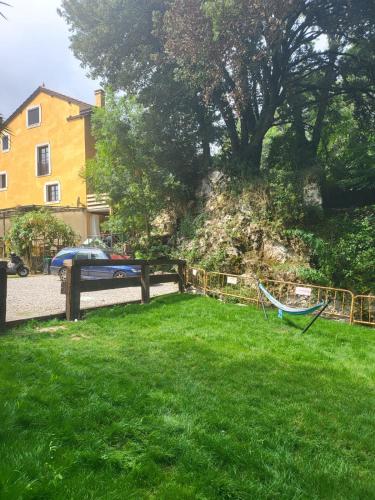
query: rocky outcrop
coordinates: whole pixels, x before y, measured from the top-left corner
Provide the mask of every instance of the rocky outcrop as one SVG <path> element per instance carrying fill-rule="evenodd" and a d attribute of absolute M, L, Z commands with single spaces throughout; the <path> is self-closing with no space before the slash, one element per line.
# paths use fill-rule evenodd
<path fill-rule="evenodd" d="M 283 236 L 282 231 L 272 226 L 267 217 L 267 195 L 261 187 L 242 190 L 237 192 L 225 185 L 225 180 L 223 176 L 215 175 L 206 181 L 199 194 L 203 203 L 204 209 L 201 225 L 197 228 L 194 239 L 179 241 L 184 254 L 190 256 L 197 263 L 201 263 L 212 269 L 241 274 L 246 273 L 255 273 L 265 275 L 292 279 L 298 266 L 308 266 L 309 258 L 307 248 L 299 241 Z"/>

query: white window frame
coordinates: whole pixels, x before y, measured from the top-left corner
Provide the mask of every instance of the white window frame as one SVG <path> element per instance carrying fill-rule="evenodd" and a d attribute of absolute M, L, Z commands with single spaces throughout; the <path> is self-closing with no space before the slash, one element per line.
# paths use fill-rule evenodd
<path fill-rule="evenodd" d="M 52 171 L 51 164 L 51 147 L 50 143 L 40 143 L 42 144 L 37 144 L 35 147 L 35 174 L 37 178 L 43 177 L 50 176 Z M 49 157 L 48 169 L 48 173 L 46 174 L 38 175 L 38 148 L 44 147 L 48 145 L 49 152 L 48 159 Z"/>
<path fill-rule="evenodd" d="M 61 186 L 59 181 L 53 181 L 45 183 L 44 188 L 44 200 L 45 204 L 57 204 L 61 202 Z M 58 185 L 58 200 L 56 201 L 48 201 L 47 198 L 47 187 L 53 185 Z"/>
<path fill-rule="evenodd" d="M 5 132 L 4 131 L 1 135 L 1 146 L 2 152 L 6 153 L 10 151 L 11 147 L 11 137 L 9 133 Z M 3 149 L 3 144 L 2 142 L 3 136 L 7 136 L 8 138 L 8 149 Z"/>
<path fill-rule="evenodd" d="M 26 126 L 28 129 L 38 127 L 41 125 L 42 119 L 42 110 L 41 105 L 35 105 L 37 106 L 32 106 L 27 108 L 26 111 Z M 35 124 L 29 125 L 28 120 L 28 112 L 34 109 L 39 109 L 39 122 Z"/>
<path fill-rule="evenodd" d="M 3 188 L 0 187 L 0 192 L 2 191 L 6 191 L 8 188 L 8 178 L 7 171 L 1 171 L 0 173 L 0 177 L 1 175 L 5 175 L 5 187 Z"/>

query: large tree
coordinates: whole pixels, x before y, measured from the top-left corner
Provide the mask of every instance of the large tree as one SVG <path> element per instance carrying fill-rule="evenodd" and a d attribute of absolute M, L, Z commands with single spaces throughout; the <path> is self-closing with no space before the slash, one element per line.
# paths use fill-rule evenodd
<path fill-rule="evenodd" d="M 161 147 L 157 161 L 167 167 L 184 183 L 194 189 L 194 174 L 198 171 L 205 172 L 211 163 L 210 144 L 215 138 L 212 113 L 196 89 L 175 78 L 176 65 L 165 58 L 163 42 L 156 29 L 166 11 L 169 1 L 163 0 L 63 0 L 60 12 L 71 27 L 72 32 L 71 39 L 73 52 L 94 78 L 98 78 L 115 89 L 137 95 L 138 100 L 148 108 L 148 118 L 146 124 L 149 132 Z"/>
<path fill-rule="evenodd" d="M 90 185 L 96 193 L 105 193 L 109 198 L 115 219 L 120 220 L 128 235 L 137 236 L 146 235 L 150 239 L 153 221 L 161 210 L 173 207 L 175 200 L 174 196 L 179 187 L 173 175 L 155 161 L 159 154 L 160 146 L 154 142 L 148 133 L 145 121 L 147 117 L 147 110 L 133 97 L 116 97 L 108 90 L 106 100 L 106 107 L 97 109 L 94 114 L 93 121 L 93 131 L 96 142 L 96 157 L 87 164 L 86 174 Z"/>
<path fill-rule="evenodd" d="M 331 97 L 334 93 L 346 91 L 345 82 L 339 80 L 339 70 L 347 58 L 355 65 L 356 55 L 348 48 L 359 39 L 366 40 L 374 36 L 374 2 L 362 0 L 355 2 L 348 0 L 219 0 L 174 0 L 165 16 L 164 27 L 166 52 L 180 69 L 180 77 L 203 89 L 207 100 L 218 108 L 226 125 L 233 156 L 238 162 L 245 162 L 249 169 L 255 171 L 259 169 L 264 138 L 268 131 L 279 119 L 279 111 L 284 104 L 288 104 L 288 120 L 294 122 L 300 134 L 304 136 L 313 156 L 316 156 L 324 121 Z M 307 139 L 301 114 L 306 106 L 306 93 L 315 112 L 315 119 Z M 368 92 L 368 86 L 363 85 L 362 92 Z"/>
<path fill-rule="evenodd" d="M 368 100 L 373 98 L 374 82 L 370 71 L 360 79 L 355 76 L 362 57 L 352 48 L 360 41 L 364 47 L 374 39 L 375 4 L 369 0 L 223 0 L 63 0 L 62 13 L 72 29 L 72 46 L 76 55 L 95 77 L 101 77 L 118 89 L 137 93 L 142 101 L 154 112 L 154 124 L 159 123 L 160 111 L 164 112 L 163 119 L 173 124 L 160 139 L 180 141 L 182 137 L 195 148 L 206 165 L 210 165 L 210 143 L 216 140 L 222 127 L 229 144 L 229 155 L 236 168 L 255 173 L 259 172 L 264 139 L 270 128 L 281 122 L 292 123 L 308 165 L 315 161 L 327 112 L 332 98 L 338 94 L 351 94 L 359 99 L 366 95 Z"/>

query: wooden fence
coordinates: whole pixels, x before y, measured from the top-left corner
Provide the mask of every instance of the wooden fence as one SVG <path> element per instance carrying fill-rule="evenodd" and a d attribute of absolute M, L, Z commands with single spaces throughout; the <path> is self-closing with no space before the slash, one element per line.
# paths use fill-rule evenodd
<path fill-rule="evenodd" d="M 81 314 L 80 305 L 80 296 L 81 292 L 89 292 L 141 286 L 142 303 L 147 304 L 150 300 L 150 286 L 163 283 L 178 283 L 180 293 L 184 291 L 185 285 L 184 281 L 185 275 L 185 261 L 180 260 L 160 259 L 153 260 L 74 260 L 68 260 L 64 261 L 67 271 L 66 282 L 62 284 L 62 293 L 66 293 L 66 316 L 67 320 L 72 321 L 79 319 Z M 139 266 L 141 269 L 141 276 L 121 278 L 89 280 L 81 280 L 81 269 L 82 267 L 125 266 Z M 156 266 L 177 266 L 177 273 L 170 272 L 161 274 L 152 274 L 149 269 Z"/>
<path fill-rule="evenodd" d="M 186 265 L 185 261 L 176 259 L 156 259 L 154 260 L 84 260 L 74 261 L 68 260 L 63 263 L 67 268 L 67 281 L 62 283 L 61 292 L 66 294 L 66 318 L 69 320 L 79 319 L 81 315 L 80 300 L 80 296 L 82 292 L 88 292 L 133 287 L 141 287 L 142 304 L 150 302 L 150 286 L 165 283 L 177 283 L 181 294 L 185 289 L 185 285 Z M 125 266 L 139 266 L 141 270 L 140 276 L 122 278 L 89 280 L 81 280 L 81 267 Z M 7 326 L 6 318 L 7 302 L 7 262 L 0 260 L 0 330 L 3 331 Z M 169 271 L 172 267 L 177 267 L 177 272 L 153 273 L 150 270 L 155 267 L 159 268 L 168 267 Z"/>
<path fill-rule="evenodd" d="M 4 330 L 6 323 L 7 296 L 7 261 L 0 261 L 0 330 Z"/>

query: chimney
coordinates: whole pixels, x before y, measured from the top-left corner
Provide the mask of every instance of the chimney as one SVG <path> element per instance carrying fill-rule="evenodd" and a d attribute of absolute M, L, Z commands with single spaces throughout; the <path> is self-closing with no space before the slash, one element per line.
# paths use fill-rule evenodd
<path fill-rule="evenodd" d="M 105 94 L 104 90 L 100 89 L 95 91 L 95 103 L 96 107 L 100 107 L 101 108 L 105 107 Z"/>

